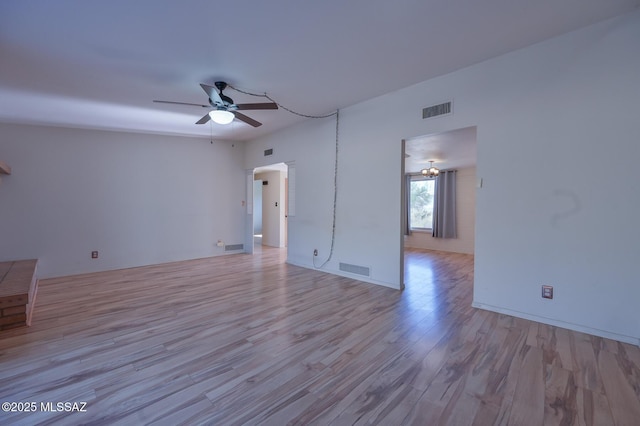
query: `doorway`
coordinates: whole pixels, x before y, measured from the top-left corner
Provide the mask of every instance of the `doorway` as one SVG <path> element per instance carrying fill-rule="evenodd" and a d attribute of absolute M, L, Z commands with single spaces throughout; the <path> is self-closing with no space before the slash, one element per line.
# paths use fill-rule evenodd
<path fill-rule="evenodd" d="M 271 165 L 255 168 L 253 175 L 253 234 L 254 250 L 260 249 L 264 246 L 280 248 L 286 248 L 288 244 L 288 222 L 288 179 L 289 169 L 286 163 L 277 163 Z"/>
<path fill-rule="evenodd" d="M 433 256 L 443 252 L 473 255 L 475 250 L 475 202 L 478 178 L 476 173 L 477 151 L 477 128 L 472 126 L 445 132 L 415 137 L 402 141 L 402 165 L 403 177 L 402 181 L 403 221 L 401 240 L 401 258 L 402 284 L 408 286 L 422 281 L 428 271 L 420 269 L 429 267 L 430 262 L 415 262 L 416 257 L 420 259 L 425 252 Z M 433 238 L 432 233 L 432 220 L 433 196 L 428 189 L 429 178 L 422 175 L 421 170 L 432 166 L 442 170 L 456 170 L 456 216 L 457 238 Z"/>

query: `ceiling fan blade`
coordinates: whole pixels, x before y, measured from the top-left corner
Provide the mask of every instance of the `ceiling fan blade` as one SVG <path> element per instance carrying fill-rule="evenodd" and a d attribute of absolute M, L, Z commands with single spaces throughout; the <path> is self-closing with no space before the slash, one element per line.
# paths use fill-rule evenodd
<path fill-rule="evenodd" d="M 236 118 L 254 127 L 258 127 L 262 125 L 263 124 L 243 114 L 236 111 L 233 111 L 234 114 Z"/>
<path fill-rule="evenodd" d="M 210 99 L 211 97 L 212 99 L 213 94 L 216 93 L 216 88 L 212 86 L 211 86 L 201 83 L 200 85 L 205 92 L 206 92 Z"/>
<path fill-rule="evenodd" d="M 204 115 L 201 119 L 196 122 L 196 124 L 203 124 L 207 123 L 210 119 L 210 118 L 209 114 Z"/>
<path fill-rule="evenodd" d="M 176 104 L 178 105 L 197 106 L 206 108 L 210 108 L 210 106 L 208 105 L 197 104 L 191 103 L 179 102 L 169 101 L 157 100 L 153 100 L 154 103 Z"/>
<path fill-rule="evenodd" d="M 237 109 L 240 110 L 274 110 L 278 109 L 278 105 L 275 103 L 246 103 L 242 104 L 236 104 Z"/>
<path fill-rule="evenodd" d="M 209 97 L 209 98 L 214 104 L 222 106 L 226 106 L 225 105 L 222 99 L 217 91 L 215 87 L 204 84 L 201 83 L 200 85 L 205 92 L 206 92 Z"/>

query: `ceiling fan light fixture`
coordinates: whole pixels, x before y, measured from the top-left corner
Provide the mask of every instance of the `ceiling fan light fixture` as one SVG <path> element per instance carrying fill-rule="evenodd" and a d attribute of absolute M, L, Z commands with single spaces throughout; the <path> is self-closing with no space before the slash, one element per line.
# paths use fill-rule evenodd
<path fill-rule="evenodd" d="M 213 110 L 209 112 L 210 118 L 217 124 L 225 125 L 231 123 L 235 117 L 233 113 L 229 111 L 225 110 Z"/>

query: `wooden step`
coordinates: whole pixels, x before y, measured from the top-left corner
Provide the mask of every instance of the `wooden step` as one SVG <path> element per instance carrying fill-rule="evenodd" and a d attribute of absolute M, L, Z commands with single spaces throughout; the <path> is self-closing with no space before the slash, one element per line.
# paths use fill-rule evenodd
<path fill-rule="evenodd" d="M 0 262 L 0 330 L 3 330 L 21 326 L 30 325 L 37 291 L 37 259 L 16 261 Z"/>

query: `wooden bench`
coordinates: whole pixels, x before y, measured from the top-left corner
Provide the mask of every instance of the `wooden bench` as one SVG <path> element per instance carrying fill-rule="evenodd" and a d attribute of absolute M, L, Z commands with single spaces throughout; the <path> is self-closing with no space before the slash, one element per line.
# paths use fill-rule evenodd
<path fill-rule="evenodd" d="M 37 263 L 37 259 L 25 260 L 4 262 L 0 262 L 0 330 L 4 330 L 21 326 L 30 325 L 37 291 L 37 279 L 36 275 Z"/>

